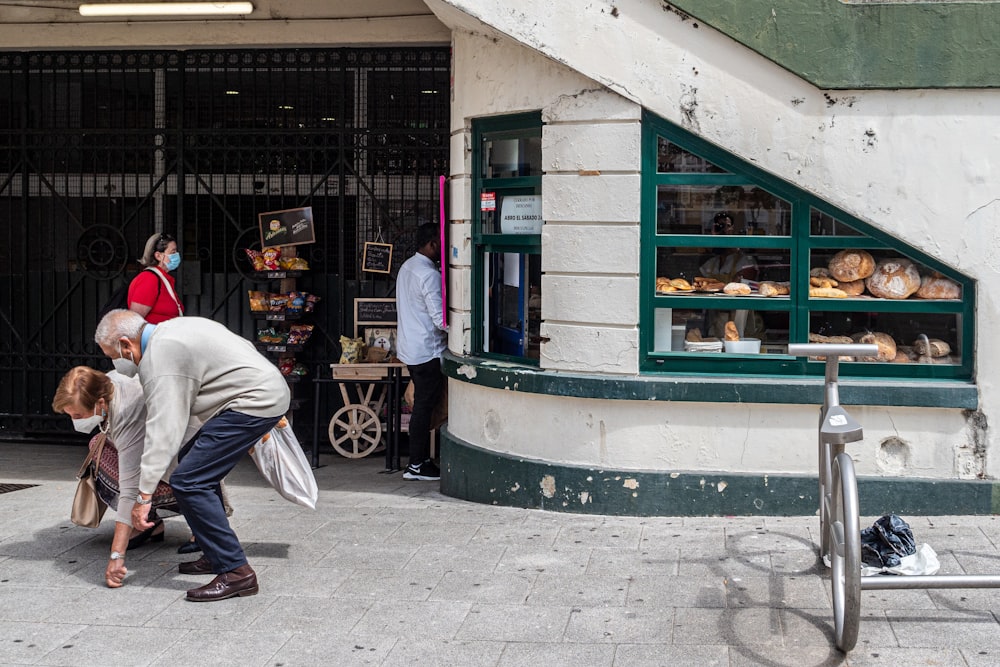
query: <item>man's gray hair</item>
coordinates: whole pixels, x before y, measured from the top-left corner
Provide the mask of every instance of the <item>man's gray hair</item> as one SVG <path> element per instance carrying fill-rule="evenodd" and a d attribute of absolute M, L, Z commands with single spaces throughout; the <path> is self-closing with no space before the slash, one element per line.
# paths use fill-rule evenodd
<path fill-rule="evenodd" d="M 137 339 L 143 327 L 147 322 L 143 317 L 134 311 L 123 309 L 116 309 L 108 312 L 99 323 L 95 332 L 95 342 L 99 345 L 110 347 L 114 346 L 116 342 L 122 338 Z"/>

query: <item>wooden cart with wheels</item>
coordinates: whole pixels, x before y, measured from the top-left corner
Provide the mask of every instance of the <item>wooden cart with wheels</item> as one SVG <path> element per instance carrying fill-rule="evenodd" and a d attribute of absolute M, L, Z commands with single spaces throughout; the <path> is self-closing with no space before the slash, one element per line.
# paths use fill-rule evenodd
<path fill-rule="evenodd" d="M 347 458 L 362 458 L 374 452 L 380 444 L 384 444 L 383 411 L 387 417 L 399 407 L 393 406 L 386 410 L 392 382 L 391 368 L 403 376 L 407 376 L 405 363 L 364 363 L 360 364 L 331 364 L 331 379 L 337 380 L 344 406 L 337 410 L 329 422 L 328 431 L 329 440 L 336 451 Z M 352 398 L 352 388 L 356 398 Z"/>

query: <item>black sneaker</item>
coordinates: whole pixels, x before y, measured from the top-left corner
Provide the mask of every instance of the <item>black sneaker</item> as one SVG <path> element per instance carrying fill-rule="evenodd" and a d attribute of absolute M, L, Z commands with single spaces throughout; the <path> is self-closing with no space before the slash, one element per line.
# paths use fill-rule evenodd
<path fill-rule="evenodd" d="M 440 471 L 436 465 L 430 459 L 418 465 L 410 464 L 403 474 L 403 478 L 407 480 L 430 481 L 435 481 L 440 479 Z"/>

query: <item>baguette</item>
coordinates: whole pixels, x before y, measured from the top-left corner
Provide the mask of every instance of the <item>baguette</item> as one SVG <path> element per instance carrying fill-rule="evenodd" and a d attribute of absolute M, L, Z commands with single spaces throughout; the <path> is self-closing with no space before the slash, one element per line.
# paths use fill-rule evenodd
<path fill-rule="evenodd" d="M 809 296 L 812 298 L 845 298 L 848 296 L 846 292 L 834 287 L 811 287 L 809 289 Z"/>
<path fill-rule="evenodd" d="M 734 321 L 727 321 L 725 325 L 725 329 L 724 338 L 727 341 L 738 341 L 740 338 L 736 325 Z"/>

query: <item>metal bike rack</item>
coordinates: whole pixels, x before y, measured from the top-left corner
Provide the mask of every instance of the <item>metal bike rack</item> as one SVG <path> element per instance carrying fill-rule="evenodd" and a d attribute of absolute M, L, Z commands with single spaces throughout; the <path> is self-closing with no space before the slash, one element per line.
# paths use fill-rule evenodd
<path fill-rule="evenodd" d="M 872 344 L 789 344 L 789 355 L 826 357 L 824 403 L 820 410 L 819 431 L 819 473 L 820 561 L 829 561 L 834 614 L 835 642 L 838 649 L 846 653 L 856 645 L 860 622 L 861 590 L 1000 588 L 1000 576 L 974 575 L 891 575 L 862 576 L 859 502 L 856 476 L 852 459 L 844 450 L 847 443 L 863 440 L 863 427 L 840 406 L 838 382 L 839 360 L 841 356 L 854 357 L 877 356 L 877 346 Z"/>

